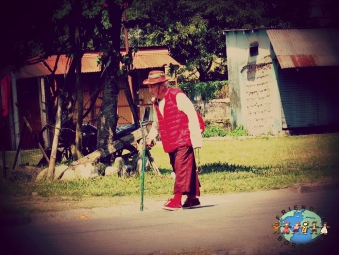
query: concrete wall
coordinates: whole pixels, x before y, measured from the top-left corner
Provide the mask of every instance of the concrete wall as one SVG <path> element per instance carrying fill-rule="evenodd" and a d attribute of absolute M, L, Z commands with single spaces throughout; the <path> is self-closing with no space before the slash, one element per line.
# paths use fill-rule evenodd
<path fill-rule="evenodd" d="M 271 48 L 269 39 L 265 30 L 244 30 L 239 31 L 232 31 L 226 32 L 226 47 L 228 63 L 231 120 L 232 128 L 243 125 L 251 135 L 277 134 L 282 130 L 281 121 L 281 102 L 277 83 L 275 67 L 275 56 L 272 48 Z M 258 43 L 258 54 L 250 57 L 250 45 Z"/>
<path fill-rule="evenodd" d="M 203 101 L 199 101 L 195 103 L 195 107 L 200 113 L 203 117 L 204 120 L 207 125 L 209 124 L 214 125 L 218 125 L 222 126 L 226 128 L 230 128 L 231 111 L 230 108 L 230 100 L 231 99 L 228 98 L 224 99 L 217 99 L 211 100 L 207 102 Z"/>

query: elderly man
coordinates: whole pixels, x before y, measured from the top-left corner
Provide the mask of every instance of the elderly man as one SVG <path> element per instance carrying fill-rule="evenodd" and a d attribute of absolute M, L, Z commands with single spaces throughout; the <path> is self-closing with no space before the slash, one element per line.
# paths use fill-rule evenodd
<path fill-rule="evenodd" d="M 152 97 L 152 101 L 156 115 L 146 141 L 149 146 L 153 143 L 159 133 L 164 151 L 169 154 L 170 162 L 174 171 L 176 176 L 174 186 L 174 197 L 169 199 L 164 205 L 163 209 L 170 210 L 175 210 L 200 206 L 200 202 L 197 196 L 200 196 L 200 187 L 194 153 L 194 148 L 202 148 L 202 138 L 198 115 L 192 103 L 186 95 L 179 89 L 170 87 L 168 83 L 169 77 L 167 77 L 163 71 L 155 70 L 149 73 L 148 79 L 144 80 L 143 84 L 147 85 L 150 93 Z M 187 199 L 182 206 L 182 195 L 187 195 Z"/>

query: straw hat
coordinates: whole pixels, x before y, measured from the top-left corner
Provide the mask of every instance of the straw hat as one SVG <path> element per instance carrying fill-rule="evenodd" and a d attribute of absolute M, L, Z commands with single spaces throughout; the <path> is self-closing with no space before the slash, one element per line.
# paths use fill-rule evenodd
<path fill-rule="evenodd" d="M 144 85 L 151 85 L 164 82 L 169 80 L 171 78 L 167 76 L 166 76 L 164 72 L 164 71 L 157 70 L 153 70 L 152 72 L 151 70 L 148 76 L 148 79 L 145 79 L 143 82 Z"/>

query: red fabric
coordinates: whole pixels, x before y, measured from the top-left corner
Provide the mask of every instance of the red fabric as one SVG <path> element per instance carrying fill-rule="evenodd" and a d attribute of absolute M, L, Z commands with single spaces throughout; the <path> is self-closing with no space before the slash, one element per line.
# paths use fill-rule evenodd
<path fill-rule="evenodd" d="M 181 193 L 184 195 L 196 196 L 200 196 L 200 183 L 198 177 L 193 147 L 189 146 L 185 146 L 177 149 L 169 154 L 170 158 L 170 162 L 174 171 L 176 175 L 174 187 L 174 194 Z"/>
<path fill-rule="evenodd" d="M 175 193 L 174 196 L 173 200 L 177 203 L 179 203 L 181 206 L 182 194 L 183 193 Z"/>
<path fill-rule="evenodd" d="M 9 75 L 7 75 L 7 76 L 2 79 L 1 78 L 0 84 L 2 104 L 1 109 L 2 107 L 2 116 L 5 117 L 8 115 L 9 109 L 9 103 L 10 89 L 10 85 L 11 79 Z"/>
<path fill-rule="evenodd" d="M 205 125 L 204 121 L 202 117 L 199 113 L 200 112 L 197 112 L 198 120 L 199 120 L 199 124 L 201 132 L 202 133 L 203 133 L 205 129 Z"/>
<path fill-rule="evenodd" d="M 173 151 L 181 146 L 192 146 L 190 138 L 190 132 L 188 126 L 188 119 L 187 115 L 178 109 L 176 102 L 176 94 L 184 92 L 179 89 L 173 88 L 168 88 L 164 97 L 165 98 L 164 117 L 160 112 L 158 105 L 156 103 L 154 104 L 156 109 L 158 119 L 159 127 L 159 131 L 163 145 L 164 151 L 168 153 Z"/>

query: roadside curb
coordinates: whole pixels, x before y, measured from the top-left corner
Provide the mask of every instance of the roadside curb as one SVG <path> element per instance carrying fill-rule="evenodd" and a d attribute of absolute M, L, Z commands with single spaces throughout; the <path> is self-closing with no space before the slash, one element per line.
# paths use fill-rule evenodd
<path fill-rule="evenodd" d="M 135 214 L 140 212 L 140 206 L 137 202 L 132 204 L 124 205 L 117 205 L 108 207 L 85 209 L 72 209 L 64 211 L 45 212 L 35 213 L 28 215 L 16 215 L 0 216 L 0 227 L 10 227 L 31 224 L 55 223 L 61 221 L 74 221 L 109 217 L 116 216 L 120 216 L 128 214 Z M 310 193 L 310 192 L 325 191 L 339 189 L 339 180 L 335 181 L 329 182 L 303 183 L 296 184 L 286 189 L 281 189 L 280 191 L 285 192 Z M 221 194 L 205 195 L 199 198 L 203 204 L 213 203 L 211 204 L 218 204 L 227 202 L 230 196 L 245 195 L 242 193 L 238 194 Z M 162 211 L 162 206 L 164 201 L 155 201 L 146 199 L 145 204 L 144 212 L 158 211 Z M 280 192 L 277 190 L 272 190 L 272 192 Z M 250 191 L 247 195 L 248 196 L 252 195 Z M 260 192 L 271 192 L 269 191 L 257 191 Z"/>
<path fill-rule="evenodd" d="M 30 224 L 32 221 L 30 217 L 28 216 L 19 216 L 12 215 L 8 216 L 2 217 L 0 219 L 0 227 L 16 226 Z"/>
<path fill-rule="evenodd" d="M 320 191 L 324 191 L 328 190 L 339 189 L 339 181 L 329 181 L 327 182 L 308 183 L 302 183 L 296 184 L 291 187 L 291 189 L 299 193 L 304 193 Z"/>

